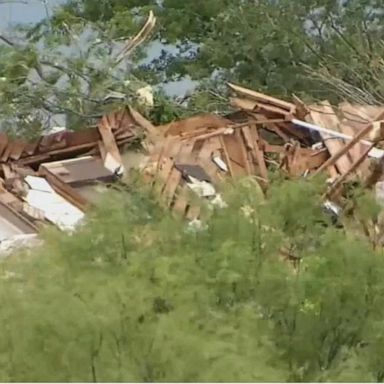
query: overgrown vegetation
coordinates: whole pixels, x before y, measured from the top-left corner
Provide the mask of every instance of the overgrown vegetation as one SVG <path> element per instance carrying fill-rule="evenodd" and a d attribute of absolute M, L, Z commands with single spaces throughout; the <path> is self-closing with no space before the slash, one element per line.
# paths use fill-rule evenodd
<path fill-rule="evenodd" d="M 74 235 L 65 235 L 52 230 L 44 234 L 46 244 L 26 255 L 15 256 L 2 263 L 1 296 L 0 381 L 333 381 L 383 381 L 383 367 L 384 258 L 364 238 L 355 237 L 330 225 L 329 218 L 319 205 L 321 190 L 316 183 L 283 181 L 275 184 L 266 200 L 257 198 L 252 184 L 245 180 L 234 188 L 229 186 L 224 196 L 230 207 L 212 212 L 204 230 L 194 231 L 178 219 L 163 211 L 144 188 L 110 192 L 105 201 L 89 216 L 86 224 Z M 282 247 L 289 247 L 303 260 L 296 268 L 279 254 Z"/>

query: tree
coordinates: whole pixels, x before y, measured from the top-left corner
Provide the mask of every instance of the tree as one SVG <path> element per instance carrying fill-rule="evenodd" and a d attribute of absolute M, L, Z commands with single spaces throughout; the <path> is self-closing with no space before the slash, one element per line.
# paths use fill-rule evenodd
<path fill-rule="evenodd" d="M 317 74 L 320 69 L 354 86 L 364 89 L 369 88 L 376 97 L 383 98 L 383 88 L 380 80 L 383 69 L 381 58 L 384 48 L 382 44 L 376 44 L 383 39 L 382 23 L 384 15 L 382 2 L 375 0 L 347 0 L 343 1 L 313 0 L 303 2 L 259 0 L 231 1 L 224 0 L 196 1 L 178 1 L 172 0 L 139 2 L 130 0 L 119 0 L 108 2 L 82 1 L 69 1 L 64 8 L 71 14 L 92 21 L 97 20 L 105 25 L 116 25 L 123 15 L 134 17 L 138 10 L 152 8 L 159 17 L 160 25 L 157 37 L 163 43 L 174 48 L 170 51 L 164 50 L 161 55 L 153 60 L 150 66 L 161 81 L 167 81 L 188 75 L 197 80 L 213 81 L 220 86 L 227 80 L 238 82 L 282 97 L 294 93 L 317 98 L 330 97 L 329 91 L 334 89 L 331 83 L 319 90 L 318 78 L 309 78 L 303 64 Z M 123 25 L 119 33 L 125 34 Z"/>
<path fill-rule="evenodd" d="M 87 124 L 105 110 L 105 98 L 112 94 L 119 97 L 116 102 L 134 102 L 137 89 L 148 84 L 155 88 L 155 105 L 149 110 L 144 108 L 143 112 L 160 124 L 175 118 L 203 110 L 228 111 L 225 82 L 231 80 L 282 97 L 295 93 L 306 99 L 329 98 L 332 102 L 344 97 L 359 102 L 377 103 L 383 100 L 383 44 L 373 44 L 384 39 L 381 25 L 384 12 L 381 2 L 373 0 L 359 1 L 355 0 L 343 1 L 312 0 L 300 3 L 284 0 L 277 2 L 266 0 L 229 1 L 223 0 L 197 1 L 143 1 L 127 0 L 103 1 L 73 0 L 56 9 L 52 16 L 35 25 L 18 29 L 16 42 L 4 35 L 0 36 L 3 42 L 0 62 L 1 78 L 0 88 L 2 100 L 0 110 L 3 128 L 22 135 L 34 135 L 53 125 L 62 125 L 63 121 L 57 117 L 66 116 L 66 126 L 77 129 Z M 116 63 L 116 58 L 124 43 L 136 34 L 150 10 L 155 13 L 158 21 L 153 40 L 165 45 L 159 56 L 148 57 L 148 45 L 142 44 L 124 61 Z M 181 105 L 157 90 L 165 83 L 186 76 L 198 81 L 200 87 Z"/>
<path fill-rule="evenodd" d="M 107 109 L 117 103 L 139 104 L 140 100 L 139 90 L 147 86 L 146 79 L 136 77 L 133 69 L 142 56 L 140 45 L 149 37 L 155 24 L 153 14 L 147 19 L 148 13 L 134 20 L 128 19 L 129 36 L 125 38 L 115 38 L 116 33 L 113 25 L 106 29 L 99 23 L 89 22 L 64 11 L 40 24 L 30 27 L 21 27 L 13 33 L 18 39 L 1 35 L 0 84 L 0 114 L 2 128 L 13 134 L 30 137 L 35 136 L 53 125 L 65 125 L 71 129 L 77 129 L 89 125 Z M 148 114 L 146 104 L 140 103 L 142 110 Z M 130 41 L 140 30 L 140 35 Z"/>

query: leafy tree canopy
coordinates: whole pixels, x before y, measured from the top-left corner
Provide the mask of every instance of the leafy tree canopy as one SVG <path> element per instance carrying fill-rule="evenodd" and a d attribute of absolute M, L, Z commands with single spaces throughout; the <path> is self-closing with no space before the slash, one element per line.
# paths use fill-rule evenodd
<path fill-rule="evenodd" d="M 315 97 L 328 97 L 327 90 L 321 90 L 315 82 L 308 81 L 308 73 L 303 69 L 303 64 L 317 71 L 322 69 L 356 86 L 365 88 L 372 81 L 377 82 L 377 70 L 382 70 L 383 40 L 383 28 L 384 6 L 380 0 L 346 0 L 342 1 L 310 0 L 301 2 L 286 0 L 275 1 L 267 0 L 228 0 L 148 1 L 119 0 L 107 2 L 94 2 L 90 0 L 69 1 L 63 9 L 73 15 L 89 21 L 113 25 L 119 24 L 121 28 L 115 28 L 115 32 L 123 35 L 129 32 L 129 22 L 119 23 L 122 17 L 134 17 L 138 12 L 153 8 L 160 19 L 157 38 L 162 42 L 176 46 L 176 52 L 166 52 L 154 59 L 151 66 L 163 81 L 188 75 L 197 80 L 215 79 L 221 84 L 226 80 L 236 81 L 282 96 L 293 93 L 301 93 Z M 376 92 L 382 97 L 382 87 Z"/>
<path fill-rule="evenodd" d="M 341 97 L 360 102 L 374 103 L 383 101 L 383 20 L 384 10 L 381 0 L 346 0 L 342 1 L 310 0 L 304 2 L 260 0 L 190 0 L 186 1 L 164 0 L 115 0 L 111 1 L 71 0 L 54 11 L 52 16 L 35 25 L 20 28 L 12 33 L 14 40 L 3 34 L 0 61 L 0 113 L 3 127 L 17 134 L 33 135 L 57 123 L 57 116 L 66 116 L 66 125 L 73 129 L 82 127 L 105 109 L 104 99 L 112 91 L 124 94 L 123 101 L 134 102 L 136 90 L 148 83 L 155 88 L 155 107 L 144 112 L 161 124 L 187 113 L 199 112 L 202 108 L 217 111 L 227 108 L 225 101 L 217 96 L 226 92 L 225 81 L 230 80 L 282 97 L 295 93 L 304 98 L 327 98 L 334 102 Z M 133 36 L 142 25 L 150 9 L 159 19 L 151 41 L 164 44 L 164 50 L 148 58 L 148 43 L 140 46 L 130 57 L 117 65 L 115 59 L 124 42 Z M 187 76 L 198 82 L 199 87 L 184 107 L 167 97 L 156 87 Z"/>

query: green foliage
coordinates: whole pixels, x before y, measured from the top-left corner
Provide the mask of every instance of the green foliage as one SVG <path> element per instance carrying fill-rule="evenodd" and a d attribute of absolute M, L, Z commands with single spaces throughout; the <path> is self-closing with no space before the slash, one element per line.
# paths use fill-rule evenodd
<path fill-rule="evenodd" d="M 199 1 L 194 0 L 184 1 L 166 0 L 159 3 L 153 0 L 145 2 L 142 11 L 151 7 L 159 17 L 160 27 L 158 33 L 159 40 L 176 48 L 163 53 L 152 61 L 152 70 L 157 74 L 162 73 L 165 80 L 171 80 L 188 75 L 198 81 L 215 79 L 220 84 L 227 80 L 238 82 L 280 96 L 287 96 L 293 93 L 311 97 L 336 99 L 341 96 L 360 101 L 373 102 L 384 99 L 382 76 L 384 69 L 382 59 L 384 45 L 381 25 L 383 20 L 383 3 L 376 0 L 357 0 L 343 1 L 313 0 L 302 2 L 287 0 L 276 2 L 264 0 L 256 2 L 249 0 L 233 1 L 221 0 Z M 68 9 L 88 20 L 95 20 L 96 14 L 105 24 L 114 23 L 114 19 L 127 12 L 136 13 L 140 8 L 138 3 L 127 0 L 117 0 L 106 4 L 84 1 L 76 2 L 76 7 L 69 5 Z M 83 5 L 82 12 L 79 11 L 79 4 Z"/>
<path fill-rule="evenodd" d="M 51 229 L 44 234 L 45 244 L 27 255 L 14 256 L 2 263 L 0 323 L 4 331 L 0 340 L 0 381 L 337 381 L 348 380 L 374 381 L 383 379 L 382 346 L 383 331 L 384 261 L 365 240 L 352 238 L 341 229 L 332 228 L 318 202 L 320 187 L 307 181 L 276 183 L 267 200 L 257 193 L 252 179 L 245 179 L 234 186 L 229 186 L 223 192 L 229 207 L 212 211 L 206 222 L 207 229 L 195 232 L 187 224 L 163 211 L 149 191 L 140 184 L 109 192 L 76 234 L 64 234 Z M 296 269 L 278 253 L 287 241 L 296 244 L 296 251 L 302 260 Z M 300 232 L 306 232 L 309 240 L 304 242 Z"/>

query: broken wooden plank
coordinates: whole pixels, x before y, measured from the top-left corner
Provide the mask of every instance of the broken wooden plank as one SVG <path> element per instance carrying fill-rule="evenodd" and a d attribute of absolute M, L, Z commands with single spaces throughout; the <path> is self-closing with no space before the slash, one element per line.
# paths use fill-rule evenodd
<path fill-rule="evenodd" d="M 26 147 L 27 143 L 22 141 L 17 140 L 13 142 L 12 148 L 9 155 L 10 159 L 15 160 L 21 159 L 20 158 L 23 152 Z"/>
<path fill-rule="evenodd" d="M 234 134 L 230 135 L 224 135 L 221 137 L 223 144 L 225 150 L 229 160 L 233 174 L 232 177 L 239 177 L 247 175 L 246 167 L 246 163 L 245 165 L 246 160 L 244 157 L 242 152 L 239 147 L 239 143 L 235 135 Z"/>
<path fill-rule="evenodd" d="M 253 138 L 256 159 L 258 167 L 259 167 L 260 175 L 267 183 L 268 181 L 268 172 L 264 157 L 264 153 L 262 151 L 259 146 L 260 140 L 257 128 L 256 126 L 251 126 L 251 130 L 250 131 Z"/>
<path fill-rule="evenodd" d="M 107 157 L 108 153 L 112 156 L 115 161 L 122 166 L 122 161 L 119 149 L 118 148 L 115 138 L 112 132 L 112 129 L 109 123 L 106 118 L 104 116 L 101 122 L 98 126 L 98 129 L 103 141 L 106 151 L 106 158 L 102 159 L 105 161 Z"/>
<path fill-rule="evenodd" d="M 8 138 L 6 134 L 2 132 L 0 132 L 0 157 L 2 157 L 3 153 L 7 147 L 8 145 Z"/>
<path fill-rule="evenodd" d="M 39 170 L 39 175 L 44 176 L 47 181 L 52 187 L 55 191 L 57 193 L 63 197 L 66 200 L 82 211 L 85 212 L 92 204 L 86 200 L 82 195 L 69 185 L 65 183 L 55 174 L 50 172 L 48 168 L 40 167 Z"/>
<path fill-rule="evenodd" d="M 328 101 L 325 101 L 318 105 L 315 106 L 316 110 L 311 107 L 310 117 L 313 123 L 327 128 L 335 131 L 339 131 L 339 125 L 340 123 L 338 118 L 332 107 Z M 344 147 L 344 141 L 341 139 L 333 137 L 325 133 L 320 132 L 320 135 L 329 151 L 331 156 L 338 152 L 342 148 Z M 352 162 L 346 153 L 346 156 L 342 156 L 337 159 L 334 164 L 339 172 L 342 174 L 346 172 L 350 167 Z"/>
<path fill-rule="evenodd" d="M 332 196 L 332 195 L 341 185 L 347 178 L 349 175 L 356 171 L 366 158 L 371 150 L 376 144 L 375 142 L 370 145 L 366 149 L 361 155 L 360 158 L 355 161 L 350 168 L 335 181 L 331 186 L 328 192 L 327 191 L 327 196 Z"/>
<path fill-rule="evenodd" d="M 169 176 L 163 191 L 162 195 L 165 200 L 167 207 L 170 207 L 177 189 L 182 178 L 181 172 L 176 168 L 174 166 Z"/>
<path fill-rule="evenodd" d="M 347 152 L 366 135 L 371 131 L 373 127 L 372 122 L 369 122 L 356 134 L 352 140 L 347 143 L 344 147 L 340 148 L 340 150 L 333 155 L 317 170 L 315 174 L 319 173 L 327 167 L 331 166 Z M 382 120 L 384 117 L 384 111 L 381 111 L 374 120 L 375 121 Z M 371 144 L 369 147 L 374 148 Z"/>
<path fill-rule="evenodd" d="M 257 92 L 237 85 L 228 82 L 228 86 L 236 93 L 256 101 L 260 101 L 264 103 L 273 105 L 281 108 L 291 112 L 292 114 L 295 110 L 295 105 L 291 103 Z"/>

